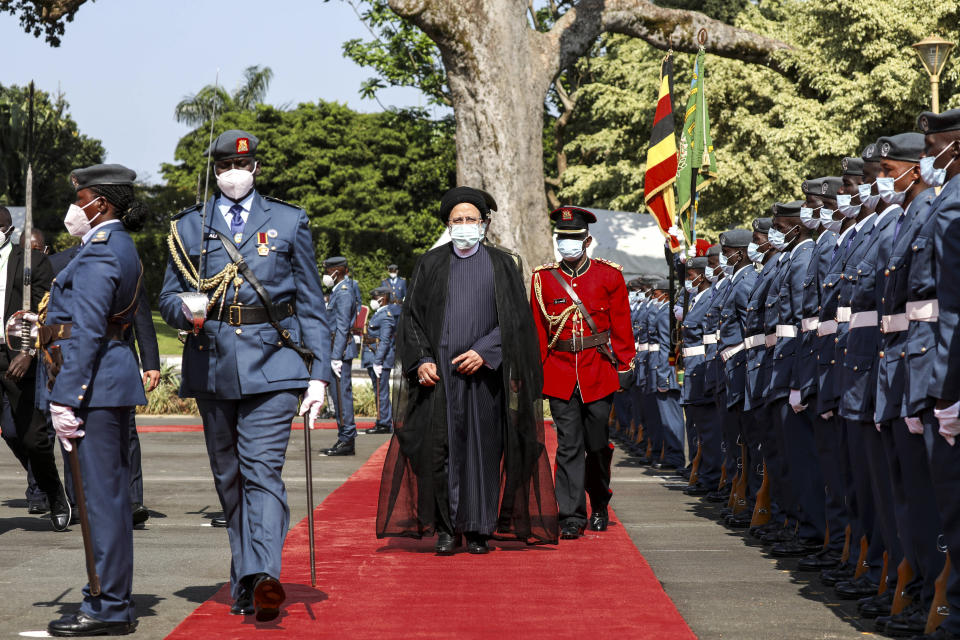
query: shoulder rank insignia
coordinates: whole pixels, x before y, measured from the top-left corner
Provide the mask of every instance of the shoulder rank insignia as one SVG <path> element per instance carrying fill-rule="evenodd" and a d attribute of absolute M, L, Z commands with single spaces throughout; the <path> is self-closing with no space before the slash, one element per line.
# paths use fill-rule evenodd
<path fill-rule="evenodd" d="M 100 230 L 91 238 L 90 242 L 95 243 L 100 243 L 105 242 L 108 238 L 111 233 L 107 230 Z"/>
<path fill-rule="evenodd" d="M 559 267 L 559 263 L 555 262 L 550 263 L 546 263 L 538 266 L 534 268 L 534 272 L 538 271 L 543 270 L 555 269 Z"/>
<path fill-rule="evenodd" d="M 616 270 L 622 271 L 623 267 L 615 262 L 602 258 L 593 258 L 593 260 L 612 267 L 618 269 Z"/>
<path fill-rule="evenodd" d="M 262 196 L 265 200 L 285 205 L 293 208 L 300 209 L 298 205 L 291 203 L 285 201 L 271 196 Z"/>
<path fill-rule="evenodd" d="M 347 290 L 348 288 L 347 284 L 343 284 L 341 287 L 342 290 Z"/>
<path fill-rule="evenodd" d="M 182 210 L 173 216 L 172 219 L 176 220 L 191 212 L 198 211 L 200 210 L 201 206 L 200 204 L 196 204 Z"/>

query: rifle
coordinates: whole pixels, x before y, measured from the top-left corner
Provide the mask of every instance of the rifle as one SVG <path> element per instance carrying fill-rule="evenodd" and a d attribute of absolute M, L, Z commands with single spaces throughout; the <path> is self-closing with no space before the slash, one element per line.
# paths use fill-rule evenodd
<path fill-rule="evenodd" d="M 757 495 L 755 506 L 751 522 L 751 527 L 761 526 L 767 524 L 771 518 L 771 501 L 769 475 L 764 461 L 762 467 L 763 480 Z"/>
<path fill-rule="evenodd" d="M 943 621 L 949 613 L 949 609 L 946 595 L 947 585 L 951 570 L 951 562 L 949 553 L 947 553 L 944 567 L 941 573 L 935 581 L 935 593 L 933 602 L 929 613 L 925 630 L 925 634 L 931 634 Z"/>

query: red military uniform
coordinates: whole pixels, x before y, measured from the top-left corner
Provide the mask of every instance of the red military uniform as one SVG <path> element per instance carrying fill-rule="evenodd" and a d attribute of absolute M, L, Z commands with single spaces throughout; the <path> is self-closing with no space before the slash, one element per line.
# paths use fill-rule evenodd
<path fill-rule="evenodd" d="M 578 384 L 583 402 L 589 403 L 609 396 L 620 388 L 618 372 L 633 369 L 636 354 L 626 285 L 620 265 L 598 258 L 588 260 L 573 276 L 566 265 L 561 268 L 559 263 L 549 263 L 536 268 L 532 277 L 531 305 L 537 329 L 544 373 L 543 395 L 568 400 Z M 593 333 L 568 294 L 548 270 L 558 270 L 561 276 L 579 297 L 592 317 L 598 332 L 609 331 L 612 350 L 620 364 L 615 370 L 610 360 L 595 347 L 575 352 L 551 348 L 557 341 L 589 336 Z"/>

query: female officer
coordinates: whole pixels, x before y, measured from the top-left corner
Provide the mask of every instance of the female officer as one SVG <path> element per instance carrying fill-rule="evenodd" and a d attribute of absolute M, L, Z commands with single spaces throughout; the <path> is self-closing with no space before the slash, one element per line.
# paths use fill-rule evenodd
<path fill-rule="evenodd" d="M 119 165 L 97 165 L 72 172 L 71 180 L 76 190 L 76 201 L 70 207 L 63 224 L 72 235 L 81 237 L 81 250 L 54 281 L 39 335 L 49 376 L 47 387 L 52 423 L 66 451 L 77 446 L 92 535 L 96 571 L 101 583 L 101 593 L 93 596 L 87 584 L 79 612 L 48 623 L 48 631 L 54 636 L 121 635 L 135 630 L 132 598 L 133 546 L 129 499 L 129 413 L 135 405 L 147 403 L 131 343 L 123 338 L 129 332 L 143 270 L 133 241 L 127 231 L 142 227 L 143 207 L 133 198 L 134 171 Z"/>

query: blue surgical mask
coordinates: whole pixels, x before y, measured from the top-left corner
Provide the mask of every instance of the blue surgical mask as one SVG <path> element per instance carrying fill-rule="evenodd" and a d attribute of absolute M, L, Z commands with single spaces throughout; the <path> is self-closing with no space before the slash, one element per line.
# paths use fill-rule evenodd
<path fill-rule="evenodd" d="M 895 191 L 895 182 L 911 171 L 912 171 L 912 166 L 896 178 L 888 177 L 877 177 L 877 185 L 880 196 L 886 203 L 894 205 L 903 203 L 906 192 L 916 181 L 912 181 L 903 191 Z"/>
<path fill-rule="evenodd" d="M 875 209 L 880 199 L 880 195 L 871 195 L 873 183 L 865 184 L 858 185 L 858 189 L 862 206 L 872 210 Z"/>
<path fill-rule="evenodd" d="M 785 247 L 785 241 L 784 234 L 775 228 L 771 228 L 768 232 L 768 239 L 771 245 L 778 250 L 782 251 Z"/>
<path fill-rule="evenodd" d="M 715 271 L 713 267 L 708 266 L 705 270 L 705 276 L 708 281 L 712 283 L 716 283 L 719 278 L 715 273 Z"/>
<path fill-rule="evenodd" d="M 952 148 L 954 143 L 952 142 L 934 157 L 925 157 L 920 159 L 920 170 L 923 181 L 931 187 L 938 187 L 943 185 L 946 180 L 946 170 L 952 164 L 956 157 L 952 158 L 943 168 L 937 168 L 934 166 L 937 159 L 947 151 Z"/>
<path fill-rule="evenodd" d="M 819 218 L 813 216 L 814 209 L 809 207 L 800 207 L 800 216 L 802 224 L 809 229 L 815 229 L 820 223 Z"/>
<path fill-rule="evenodd" d="M 753 241 L 748 244 L 747 250 L 748 256 L 751 261 L 755 263 L 761 263 L 766 253 L 759 251 L 759 245 Z"/>
<path fill-rule="evenodd" d="M 696 292 L 696 288 L 691 280 L 684 280 L 684 288 L 690 295 L 694 295 Z"/>
<path fill-rule="evenodd" d="M 855 205 L 851 204 L 852 196 L 848 194 L 837 194 L 837 202 L 839 211 L 847 218 L 852 218 L 857 216 L 861 208 L 860 204 Z"/>
<path fill-rule="evenodd" d="M 736 263 L 733 259 L 732 259 L 721 253 L 720 258 L 720 265 L 724 273 L 728 276 L 733 275 Z"/>
<path fill-rule="evenodd" d="M 584 239 L 570 238 L 558 238 L 557 243 L 558 251 L 564 260 L 570 260 L 579 259 L 584 254 Z"/>
<path fill-rule="evenodd" d="M 483 236 L 484 232 L 484 223 L 476 224 L 459 224 L 450 226 L 450 236 L 453 243 L 458 250 L 465 251 L 471 249 L 479 243 Z"/>

